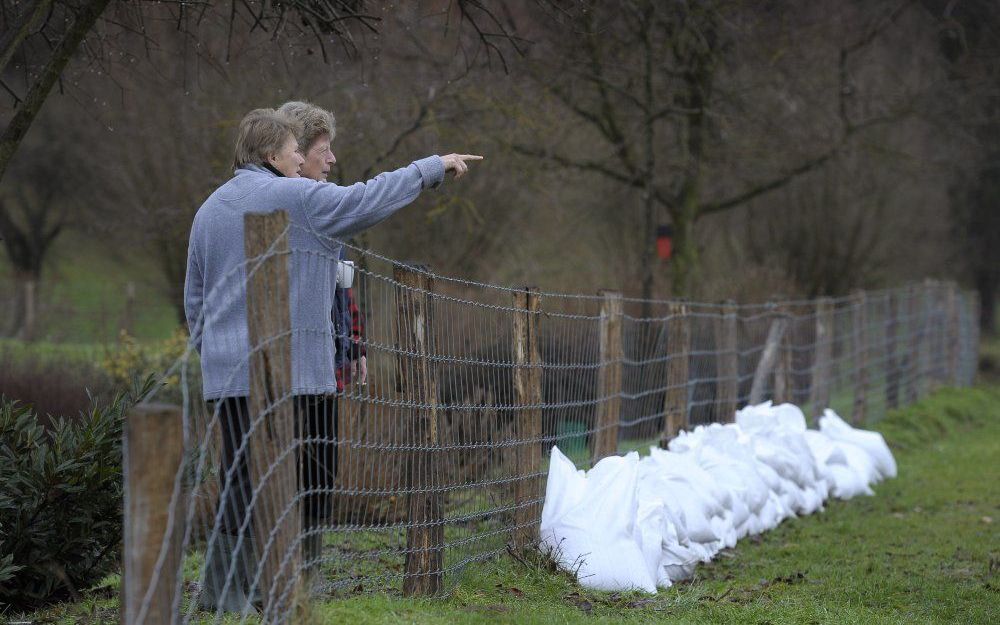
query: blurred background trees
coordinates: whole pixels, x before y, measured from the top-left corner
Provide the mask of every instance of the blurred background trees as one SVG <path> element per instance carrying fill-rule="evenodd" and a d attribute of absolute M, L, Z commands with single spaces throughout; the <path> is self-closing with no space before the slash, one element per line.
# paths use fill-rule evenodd
<path fill-rule="evenodd" d="M 70 285 L 123 294 L 127 282 L 136 285 L 139 335 L 165 339 L 178 320 L 189 221 L 208 193 L 230 175 L 230 147 L 235 124 L 248 109 L 303 98 L 334 110 L 338 121 L 335 180 L 350 184 L 429 153 L 478 152 L 488 157 L 461 185 L 448 185 L 352 242 L 357 246 L 430 264 L 435 270 L 480 280 L 583 292 L 614 286 L 634 295 L 759 300 L 775 294 L 832 295 L 926 277 L 955 277 L 980 290 L 985 328 L 991 328 L 998 278 L 997 170 L 1000 151 L 1000 12 L 993 1 L 894 0 L 824 2 L 714 0 L 694 2 L 529 0 L 509 3 L 426 0 L 397 6 L 347 2 L 337 28 L 321 27 L 299 13 L 270 13 L 258 25 L 241 4 L 232 18 L 227 5 L 109 3 L 65 65 L 20 141 L 0 184 L 1 306 L 11 310 L 0 333 L 25 334 L 25 282 L 33 282 L 38 338 L 109 341 L 117 332 L 52 330 L 71 317 L 89 314 L 118 326 L 126 296 L 99 307 Z M 0 126 L 15 123 L 66 26 L 54 22 L 26 37 L 0 68 Z M 32 2 L 3 2 L 4 35 L 9 33 Z M 667 261 L 657 256 L 656 231 L 663 225 L 673 229 L 673 256 Z M 83 3 L 65 2 L 53 11 L 76 12 Z"/>

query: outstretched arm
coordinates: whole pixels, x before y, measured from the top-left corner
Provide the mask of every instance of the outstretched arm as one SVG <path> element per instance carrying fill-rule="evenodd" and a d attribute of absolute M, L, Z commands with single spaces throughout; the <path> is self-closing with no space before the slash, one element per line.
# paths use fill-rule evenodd
<path fill-rule="evenodd" d="M 375 225 L 415 199 L 423 189 L 437 187 L 442 181 L 446 172 L 453 171 L 457 179 L 468 171 L 468 161 L 481 160 L 481 156 L 450 154 L 443 157 L 434 156 L 418 160 L 406 167 L 390 172 L 385 172 L 366 182 L 345 186 L 330 184 L 306 184 L 299 187 L 304 210 L 311 227 L 319 236 L 338 237 L 351 235 Z"/>

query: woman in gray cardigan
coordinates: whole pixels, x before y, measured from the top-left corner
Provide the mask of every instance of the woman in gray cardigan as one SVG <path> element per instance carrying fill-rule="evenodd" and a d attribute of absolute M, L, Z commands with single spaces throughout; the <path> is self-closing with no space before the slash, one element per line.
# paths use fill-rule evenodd
<path fill-rule="evenodd" d="M 298 122 L 270 108 L 253 110 L 240 122 L 235 149 L 235 176 L 212 193 L 196 213 L 190 236 L 185 290 L 185 310 L 191 338 L 201 356 L 204 398 L 218 411 L 223 442 L 223 456 L 220 476 L 224 481 L 221 499 L 222 521 L 217 540 L 206 564 L 206 578 L 199 602 L 205 607 L 241 611 L 249 600 L 246 573 L 254 567 L 248 531 L 244 533 L 242 554 L 233 554 L 252 493 L 246 458 L 235 456 L 251 420 L 247 407 L 249 388 L 249 341 L 247 332 L 243 222 L 245 214 L 286 210 L 289 218 L 291 339 L 292 349 L 292 394 L 298 416 L 325 408 L 326 397 L 337 392 L 333 368 L 335 347 L 329 321 L 333 300 L 331 272 L 335 270 L 340 248 L 333 238 L 352 235 L 377 224 L 414 200 L 425 189 L 438 187 L 449 170 L 458 178 L 468 171 L 467 161 L 480 160 L 480 156 L 452 154 L 422 158 L 403 168 L 346 187 L 298 177 L 304 159 L 297 149 Z M 223 595 L 225 577 L 231 567 L 236 575 Z M 232 556 L 243 560 L 229 567 Z"/>

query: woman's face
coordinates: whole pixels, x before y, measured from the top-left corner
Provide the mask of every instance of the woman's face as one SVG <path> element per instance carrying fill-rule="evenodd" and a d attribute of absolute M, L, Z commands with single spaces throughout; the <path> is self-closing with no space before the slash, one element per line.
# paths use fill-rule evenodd
<path fill-rule="evenodd" d="M 331 167 L 336 163 L 336 159 L 332 151 L 330 136 L 324 133 L 317 137 L 309 147 L 304 156 L 305 163 L 301 168 L 301 176 L 313 179 L 319 181 L 326 181 Z"/>
<path fill-rule="evenodd" d="M 289 134 L 281 149 L 275 154 L 269 157 L 269 163 L 286 177 L 293 178 L 300 177 L 300 168 L 304 162 L 304 158 L 298 151 L 297 143 L 293 135 Z"/>

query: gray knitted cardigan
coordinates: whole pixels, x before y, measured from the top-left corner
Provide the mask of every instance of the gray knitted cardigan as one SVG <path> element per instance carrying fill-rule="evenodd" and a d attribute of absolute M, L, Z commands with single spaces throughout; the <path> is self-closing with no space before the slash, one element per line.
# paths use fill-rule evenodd
<path fill-rule="evenodd" d="M 415 199 L 423 189 L 436 187 L 444 180 L 444 164 L 439 156 L 430 156 L 392 172 L 383 173 L 367 182 L 344 186 L 301 178 L 282 178 L 258 165 L 236 170 L 235 176 L 212 193 L 195 215 L 189 242 L 187 271 L 184 289 L 185 311 L 192 341 L 201 355 L 204 399 L 244 396 L 249 394 L 249 346 L 246 313 L 244 214 L 287 210 L 290 222 L 290 301 L 292 332 L 292 395 L 336 393 L 334 370 L 334 345 L 330 314 L 333 304 L 333 286 L 340 244 L 331 237 L 347 237 L 375 225 Z"/>

